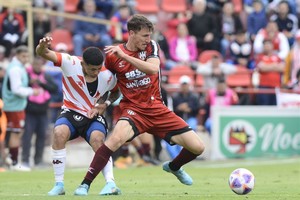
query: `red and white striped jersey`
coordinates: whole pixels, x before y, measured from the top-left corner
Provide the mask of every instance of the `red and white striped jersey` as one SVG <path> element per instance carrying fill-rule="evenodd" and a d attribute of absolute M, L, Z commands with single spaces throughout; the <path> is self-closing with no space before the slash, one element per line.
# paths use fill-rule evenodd
<path fill-rule="evenodd" d="M 116 84 L 117 80 L 114 74 L 113 74 L 108 70 L 104 67 L 102 67 L 101 71 L 98 75 L 98 86 L 97 91 L 94 96 L 90 96 L 84 76 L 82 69 L 81 62 L 81 58 L 76 56 L 72 56 L 68 54 L 64 53 L 57 53 L 58 61 L 57 63 L 54 63 L 54 65 L 59 67 L 62 69 L 63 79 L 62 77 L 63 99 L 63 104 L 62 108 L 66 108 L 77 112 L 87 117 L 87 111 L 91 109 L 96 103 L 98 99 L 106 93 L 106 92 L 117 88 Z"/>

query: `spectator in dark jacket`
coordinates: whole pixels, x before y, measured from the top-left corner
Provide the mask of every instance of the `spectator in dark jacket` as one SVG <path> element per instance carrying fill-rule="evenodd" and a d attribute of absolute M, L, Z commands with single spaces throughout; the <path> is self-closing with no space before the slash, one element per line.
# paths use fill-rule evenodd
<path fill-rule="evenodd" d="M 200 108 L 200 100 L 198 96 L 191 91 L 192 83 L 192 81 L 188 76 L 185 75 L 181 76 L 179 81 L 181 85 L 181 89 L 178 93 L 173 96 L 173 109 L 175 113 L 188 123 L 190 127 L 194 130 L 198 129 L 197 128 L 198 121 L 197 120 L 197 115 Z"/>

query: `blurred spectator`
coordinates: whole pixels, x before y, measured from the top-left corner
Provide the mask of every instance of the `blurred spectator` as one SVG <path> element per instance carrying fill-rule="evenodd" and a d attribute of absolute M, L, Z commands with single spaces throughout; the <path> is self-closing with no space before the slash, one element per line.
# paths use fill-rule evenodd
<path fill-rule="evenodd" d="M 176 63 L 177 64 L 171 67 L 176 67 L 176 65 L 185 65 L 195 68 L 196 64 L 196 60 L 198 56 L 197 50 L 196 41 L 195 37 L 190 35 L 189 34 L 187 27 L 185 23 L 179 23 L 177 27 L 177 36 L 173 37 L 170 41 L 170 55 L 172 60 L 176 62 Z"/>
<path fill-rule="evenodd" d="M 35 7 L 39 7 L 46 8 L 53 10 L 57 10 L 57 11 L 62 13 L 66 10 L 64 10 L 65 6 L 65 0 L 33 0 L 33 4 Z M 54 25 L 59 26 L 63 27 L 64 18 L 62 17 L 57 17 L 56 19 L 56 23 L 58 23 Z"/>
<path fill-rule="evenodd" d="M 248 14 L 247 21 L 247 31 L 250 37 L 251 41 L 254 41 L 255 37 L 259 30 L 265 28 L 267 24 L 267 20 L 268 21 L 264 5 L 263 5 L 262 1 L 258 0 L 253 0 L 252 3 L 253 10 Z"/>
<path fill-rule="evenodd" d="M 229 48 L 230 54 L 229 60 L 233 62 L 233 64 L 238 65 L 239 65 L 249 68 L 247 69 L 252 69 L 254 68 L 252 58 L 252 45 L 250 41 L 248 39 L 247 34 L 245 31 L 241 30 L 236 33 L 235 40 L 231 43 Z"/>
<path fill-rule="evenodd" d="M 291 47 L 294 41 L 294 37 L 298 28 L 298 20 L 296 15 L 289 12 L 289 7 L 288 2 L 284 1 L 281 1 L 278 5 L 276 14 L 272 15 L 270 18 L 270 20 L 274 21 L 277 23 L 279 31 L 283 33 L 287 38 L 289 42 L 289 44 Z"/>
<path fill-rule="evenodd" d="M 0 172 L 6 171 L 5 170 L 5 168 L 3 168 L 6 162 L 5 142 L 6 131 L 7 123 L 7 119 L 5 113 L 3 111 L 3 102 L 1 98 L 0 99 Z"/>
<path fill-rule="evenodd" d="M 275 13 L 276 12 L 278 8 L 280 3 L 283 2 L 287 2 L 288 7 L 289 9 L 289 13 L 294 14 L 294 16 L 297 12 L 296 8 L 297 8 L 296 4 L 297 5 L 295 0 L 271 0 L 271 1 L 269 0 L 270 3 L 268 5 L 268 13 L 271 14 Z"/>
<path fill-rule="evenodd" d="M 35 57 L 31 66 L 27 67 L 27 71 L 29 78 L 29 85 L 33 88 L 40 90 L 40 94 L 37 96 L 31 95 L 28 97 L 28 101 L 27 106 L 25 110 L 26 114 L 25 123 L 25 128 L 24 133 L 22 137 L 22 166 L 30 167 L 30 154 L 32 137 L 35 132 L 35 136 L 36 134 L 34 145 L 34 158 L 33 156 L 34 165 L 37 166 L 43 164 L 43 158 L 44 150 L 46 135 L 46 130 L 48 127 L 48 121 L 47 112 L 51 94 L 57 90 L 57 86 L 50 76 L 45 74 L 43 67 L 44 60 L 39 57 Z"/>
<path fill-rule="evenodd" d="M 154 30 L 152 36 L 151 34 L 152 39 L 158 43 L 160 48 L 159 54 L 161 61 L 161 68 L 164 69 L 171 69 L 172 67 L 173 66 L 177 64 L 175 62 L 171 60 L 169 50 L 170 50 L 168 41 L 165 35 L 162 33 L 161 28 L 162 27 L 159 27 L 156 16 L 153 15 L 148 17 L 148 19 L 152 22 L 154 26 Z"/>
<path fill-rule="evenodd" d="M 219 26 L 220 33 L 222 34 L 221 45 L 221 52 L 224 58 L 226 58 L 229 48 L 230 43 L 234 40 L 236 32 L 244 29 L 240 18 L 239 15 L 235 14 L 234 11 L 234 6 L 232 2 L 229 1 L 224 3 L 221 14 L 219 16 L 217 21 L 221 22 L 220 23 Z"/>
<path fill-rule="evenodd" d="M 195 94 L 192 90 L 193 87 L 191 83 L 191 79 L 188 76 L 185 75 L 181 76 L 179 80 L 180 84 L 180 91 L 173 96 L 173 109 L 175 113 L 188 123 L 188 124 L 192 129 L 196 131 L 197 129 L 198 122 L 197 117 L 200 107 L 200 101 L 199 96 Z"/>
<path fill-rule="evenodd" d="M 223 76 L 219 76 L 217 80 L 217 84 L 215 88 L 212 88 L 208 90 L 208 94 L 206 96 L 206 101 L 208 105 L 209 110 L 208 113 L 210 113 L 209 116 L 205 122 L 205 127 L 207 131 L 211 134 L 212 120 L 212 107 L 217 106 L 228 106 L 233 105 L 238 103 L 238 97 L 236 93 L 231 89 L 227 87 L 226 82 Z"/>
<path fill-rule="evenodd" d="M 221 57 L 217 54 L 212 56 L 211 60 L 210 60 L 206 63 L 199 63 L 199 64 L 197 68 L 197 73 L 202 74 L 204 78 L 204 88 L 207 89 L 216 88 L 218 79 L 221 76 L 225 76 L 226 78 L 226 75 L 234 73 L 237 71 L 235 66 L 231 64 L 227 63 L 224 63 Z"/>
<path fill-rule="evenodd" d="M 25 25 L 23 16 L 15 11 L 13 8 L 7 8 L 4 12 L 0 14 L 0 44 L 4 46 L 6 49 L 5 57 L 10 57 L 11 52 L 12 48 L 13 48 L 21 44 L 21 38 L 23 33 L 25 29 Z"/>
<path fill-rule="evenodd" d="M 5 57 L 5 52 L 6 50 L 4 46 L 0 45 L 0 68 L 4 69 L 4 71 L 7 67 L 9 63 L 9 61 L 7 57 Z"/>
<path fill-rule="evenodd" d="M 51 23 L 48 17 L 45 13 L 35 13 L 34 15 L 33 26 L 34 42 L 34 46 L 37 46 L 39 44 L 39 40 L 41 39 L 50 32 L 51 28 Z"/>
<path fill-rule="evenodd" d="M 206 11 L 206 0 L 194 0 L 193 3 L 193 7 L 192 9 L 193 13 L 191 18 L 187 23 L 188 29 L 190 34 L 196 37 L 198 51 L 211 50 L 211 49 L 215 50 L 219 50 L 220 48 L 220 40 L 219 38 L 220 36 L 217 31 L 217 23 L 212 15 Z"/>
<path fill-rule="evenodd" d="M 255 54 L 259 54 L 263 52 L 264 48 L 263 41 L 266 40 L 271 40 L 273 44 L 273 49 L 282 60 L 284 60 L 288 54 L 290 49 L 287 37 L 281 32 L 278 30 L 278 26 L 276 22 L 272 21 L 269 21 L 266 27 L 266 28 L 260 30 L 256 36 L 254 42 L 253 46 Z"/>
<path fill-rule="evenodd" d="M 281 58 L 275 53 L 274 54 L 273 42 L 270 40 L 264 40 L 263 45 L 263 53 L 259 55 L 258 56 L 256 62 L 256 67 L 258 70 L 260 74 L 259 84 L 259 88 L 266 89 L 264 88 L 271 89 L 278 87 L 281 88 L 281 75 L 284 70 L 285 65 Z M 276 105 L 276 95 L 274 94 L 258 94 L 257 97 L 257 104 L 260 105 Z"/>
<path fill-rule="evenodd" d="M 74 43 L 74 54 L 81 57 L 83 48 L 90 46 L 96 46 L 102 48 L 107 45 L 111 45 L 112 44 L 112 40 L 107 30 L 107 29 L 106 25 L 98 24 L 89 22 L 81 21 L 76 21 L 75 24 L 73 41 Z M 96 12 L 96 6 L 94 0 L 85 0 L 84 3 L 84 10 L 80 15 L 88 17 L 91 17 L 101 19 L 105 19 L 105 15 L 101 12 Z"/>
<path fill-rule="evenodd" d="M 112 0 L 93 0 L 95 3 L 97 11 L 98 10 L 104 14 L 105 16 L 105 18 L 109 19 L 111 17 L 112 11 L 114 7 L 114 4 Z M 86 0 L 80 0 L 79 4 L 78 5 L 78 6 L 80 10 L 84 9 L 84 5 Z"/>
<path fill-rule="evenodd" d="M 297 92 L 300 92 L 300 70 L 299 68 L 296 74 L 296 77 L 295 82 L 292 83 L 290 87 L 291 89 Z"/>
<path fill-rule="evenodd" d="M 112 16 L 111 21 L 112 22 L 118 23 L 118 21 L 121 25 L 122 38 L 120 39 L 124 42 L 126 42 L 128 38 L 127 21 L 131 16 L 131 13 L 130 8 L 127 4 L 123 4 L 118 7 L 118 11 Z M 110 34 L 113 39 L 116 39 L 116 36 L 119 34 L 117 33 L 118 29 L 113 25 L 111 25 Z"/>
<path fill-rule="evenodd" d="M 7 128 L 7 132 L 9 139 L 8 146 L 10 155 L 12 162 L 11 168 L 15 170 L 27 171 L 31 170 L 25 166 L 18 165 L 18 159 L 19 149 L 21 142 L 21 138 L 24 126 L 25 120 L 25 110 L 27 103 L 27 97 L 31 95 L 39 95 L 40 91 L 39 89 L 28 87 L 29 82 L 28 77 L 25 66 L 29 59 L 29 51 L 27 46 L 22 45 L 16 48 L 16 56 L 12 60 L 9 65 L 6 72 L 3 83 L 2 94 L 4 105 L 3 109 L 7 117 L 8 124 Z"/>
<path fill-rule="evenodd" d="M 285 61 L 286 64 L 284 76 L 284 85 L 287 86 L 296 82 L 297 77 L 296 75 L 298 70 L 300 70 L 300 29 L 299 29 L 296 34 L 295 37 L 295 41 Z"/>

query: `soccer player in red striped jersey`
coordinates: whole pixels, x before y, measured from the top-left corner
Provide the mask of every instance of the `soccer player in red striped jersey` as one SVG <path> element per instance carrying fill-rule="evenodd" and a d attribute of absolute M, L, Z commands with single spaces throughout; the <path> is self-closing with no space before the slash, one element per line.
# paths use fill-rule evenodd
<path fill-rule="evenodd" d="M 186 122 L 165 106 L 162 100 L 160 88 L 160 69 L 159 48 L 157 43 L 150 38 L 153 29 L 153 25 L 148 19 L 141 15 L 134 15 L 128 22 L 127 26 L 129 33 L 129 40 L 124 44 L 120 44 L 116 46 L 108 46 L 104 49 L 106 53 L 105 67 L 117 75 L 118 85 L 124 97 L 120 103 L 121 115 L 112 132 L 102 146 L 97 150 L 92 162 L 86 175 L 80 186 L 75 190 L 75 195 L 87 195 L 90 185 L 99 172 L 101 171 L 114 151 L 126 142 L 131 140 L 136 136 L 145 132 L 155 135 L 165 140 L 171 144 L 177 144 L 182 145 L 183 149 L 174 160 L 163 163 L 163 170 L 172 173 L 178 178 L 181 183 L 188 185 L 192 185 L 193 181 L 191 177 L 183 170 L 182 166 L 187 163 L 193 160 L 204 151 L 204 144 L 197 134 L 188 126 Z"/>
<path fill-rule="evenodd" d="M 70 55 L 66 53 L 60 53 L 53 51 L 48 48 L 51 45 L 52 37 L 43 37 L 40 41 L 36 49 L 37 54 L 46 59 L 53 62 L 57 66 L 61 68 L 63 76 L 62 80 L 63 88 L 63 104 L 61 112 L 55 123 L 54 132 L 54 137 L 52 147 L 52 161 L 55 177 L 55 186 L 48 193 L 49 196 L 65 195 L 64 182 L 64 175 L 66 159 L 66 143 L 80 136 L 82 136 L 95 152 L 101 146 L 107 134 L 107 124 L 103 115 L 94 115 L 90 117 L 89 113 L 99 100 L 101 100 L 106 93 L 110 91 L 110 98 L 117 100 L 120 94 L 116 85 L 116 78 L 114 74 L 103 67 L 104 56 L 98 48 L 94 47 L 90 47 L 85 50 L 82 58 Z M 116 195 L 120 194 L 120 190 L 114 182 L 112 157 L 110 157 L 102 172 L 106 180 L 106 186 L 101 190 L 100 195 Z M 107 105 L 101 104 L 97 109 L 105 109 Z"/>

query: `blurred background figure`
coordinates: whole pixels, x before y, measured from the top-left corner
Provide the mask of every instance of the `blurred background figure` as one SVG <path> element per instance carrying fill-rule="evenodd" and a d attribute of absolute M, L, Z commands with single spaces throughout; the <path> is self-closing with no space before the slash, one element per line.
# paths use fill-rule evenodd
<path fill-rule="evenodd" d="M 245 67 L 249 69 L 253 69 L 254 68 L 253 63 L 253 54 L 251 41 L 248 40 L 246 31 L 242 30 L 238 30 L 240 31 L 236 32 L 235 38 L 233 42 L 230 44 L 229 49 L 229 57 L 225 60 L 232 62 L 233 64 Z"/>
<path fill-rule="evenodd" d="M 197 115 L 199 111 L 200 105 L 199 96 L 192 92 L 193 88 L 192 82 L 189 76 L 184 75 L 182 76 L 181 76 L 179 80 L 180 84 L 180 91 L 173 96 L 173 109 L 175 113 L 188 123 L 188 124 L 192 129 L 196 131 L 197 129 L 198 120 L 197 119 Z"/>
<path fill-rule="evenodd" d="M 191 19 L 187 22 L 188 29 L 190 34 L 196 37 L 198 51 L 211 50 L 219 50 L 220 48 L 220 39 L 219 41 L 220 36 L 217 31 L 218 31 L 218 26 L 216 21 L 212 15 L 207 11 L 206 10 L 207 3 L 206 0 L 194 0 L 193 3 L 192 11 L 192 15 Z"/>
<path fill-rule="evenodd" d="M 273 48 L 274 52 L 276 52 L 279 57 L 284 60 L 288 54 L 290 49 L 288 40 L 286 36 L 281 32 L 279 31 L 277 23 L 274 21 L 269 21 L 266 27 L 260 30 L 256 36 L 254 41 L 253 44 L 253 49 L 255 54 L 259 54 L 263 52 L 263 44 L 264 40 L 270 40 L 273 44 Z"/>
<path fill-rule="evenodd" d="M 287 86 L 288 86 L 295 83 L 297 81 L 297 77 L 296 75 L 297 73 L 300 69 L 300 29 L 296 32 L 295 37 L 295 41 L 285 61 L 286 65 L 284 75 L 284 85 Z"/>
<path fill-rule="evenodd" d="M 43 38 L 45 36 L 50 33 L 51 29 L 51 23 L 48 16 L 44 13 L 35 13 L 34 16 L 33 26 L 34 40 L 34 46 L 36 46 L 39 44 L 39 40 Z"/>
<path fill-rule="evenodd" d="M 263 45 L 263 53 L 257 56 L 256 63 L 256 67 L 259 72 L 259 88 L 264 89 L 273 89 L 278 87 L 279 89 L 281 86 L 281 76 L 284 71 L 285 65 L 285 64 L 281 58 L 275 53 L 274 52 L 273 42 L 270 40 L 264 40 Z M 267 94 L 261 93 L 263 94 L 257 94 L 257 104 L 260 105 L 276 105 L 276 95 L 274 94 Z"/>
<path fill-rule="evenodd" d="M 24 32 L 25 28 L 25 24 L 23 16 L 15 11 L 15 9 L 11 8 L 7 8 L 4 12 L 0 14 L 0 45 L 4 46 L 6 50 L 5 55 L 5 57 L 10 57 L 11 53 L 11 50 L 21 44 L 21 39 L 22 35 Z"/>
<path fill-rule="evenodd" d="M 265 28 L 268 20 L 266 12 L 264 5 L 261 0 L 252 0 L 251 10 L 247 17 L 247 31 L 249 35 L 251 42 L 253 42 L 259 30 Z"/>
<path fill-rule="evenodd" d="M 217 106 L 229 106 L 237 104 L 239 100 L 237 95 L 233 90 L 228 87 L 227 86 L 224 76 L 219 76 L 217 80 L 217 84 L 215 88 L 212 88 L 208 90 L 206 97 L 206 102 L 208 105 L 208 110 L 209 116 L 206 120 L 205 123 L 205 127 L 207 131 L 211 134 L 212 120 L 212 107 Z"/>
<path fill-rule="evenodd" d="M 198 67 L 197 68 L 197 73 L 203 75 L 204 79 L 204 87 L 205 89 L 209 89 L 216 88 L 218 80 L 218 78 L 221 76 L 225 76 L 226 78 L 226 75 L 234 73 L 237 71 L 236 66 L 233 65 L 228 63 L 225 63 L 221 55 L 216 53 L 217 54 L 212 55 L 211 59 L 206 63 L 199 63 Z"/>
<path fill-rule="evenodd" d="M 286 36 L 289 42 L 289 45 L 292 46 L 294 42 L 294 37 L 298 28 L 298 19 L 296 15 L 290 12 L 290 10 L 289 5 L 287 1 L 280 1 L 277 6 L 276 13 L 270 17 L 270 20 L 276 22 L 279 30 L 281 32 Z"/>
<path fill-rule="evenodd" d="M 239 31 L 244 29 L 244 28 L 239 15 L 234 12 L 234 6 L 232 2 L 228 1 L 224 3 L 221 14 L 220 13 L 218 17 L 219 27 L 219 31 L 221 34 L 221 52 L 224 58 L 228 55 L 228 51 L 230 43 L 235 39 L 235 34 Z"/>
<path fill-rule="evenodd" d="M 29 171 L 30 168 L 18 164 L 19 148 L 21 144 L 21 139 L 25 122 L 25 110 L 27 103 L 27 97 L 31 95 L 39 95 L 40 90 L 35 88 L 29 87 L 29 82 L 28 77 L 25 66 L 29 61 L 29 51 L 27 46 L 22 45 L 16 48 L 16 54 L 13 58 L 8 67 L 4 78 L 2 90 L 2 95 L 4 103 L 3 109 L 7 117 L 8 124 L 7 128 L 8 144 L 9 152 L 12 163 L 11 170 Z"/>
<path fill-rule="evenodd" d="M 110 21 L 114 23 L 118 23 L 118 21 L 121 25 L 121 31 L 122 39 L 121 37 L 122 42 L 126 42 L 128 38 L 127 21 L 131 16 L 131 12 L 130 8 L 127 4 L 123 4 L 118 7 L 118 11 L 111 17 Z M 113 24 L 110 29 L 110 34 L 113 39 L 116 40 L 117 33 L 117 29 Z"/>
<path fill-rule="evenodd" d="M 48 117 L 47 113 L 50 100 L 51 94 L 57 91 L 57 86 L 50 76 L 46 74 L 43 67 L 44 61 L 41 57 L 36 57 L 33 61 L 31 66 L 27 67 L 27 71 L 29 78 L 29 85 L 33 88 L 40 90 L 40 94 L 36 96 L 32 95 L 28 96 L 28 102 L 26 108 L 25 128 L 24 133 L 22 137 L 22 166 L 31 167 L 30 163 L 30 159 L 32 142 L 32 137 L 34 134 L 36 135 L 34 145 L 34 155 L 33 159 L 35 167 L 44 165 L 43 158 L 44 150 L 46 135 L 46 130 L 48 127 Z"/>
<path fill-rule="evenodd" d="M 0 68 L 5 71 L 5 70 L 7 67 L 9 63 L 9 59 L 6 57 L 5 56 L 6 48 L 4 46 L 0 45 Z"/>
<path fill-rule="evenodd" d="M 196 43 L 196 39 L 195 37 L 190 35 L 188 31 L 187 27 L 185 23 L 179 23 L 177 27 L 177 34 L 170 41 L 170 54 L 171 58 L 176 64 L 172 66 L 172 68 L 166 70 L 170 70 L 178 65 L 184 65 L 189 66 L 192 68 L 196 68 L 196 60 L 198 57 L 197 47 Z"/>
<path fill-rule="evenodd" d="M 81 21 L 75 21 L 74 30 L 73 42 L 74 44 L 74 54 L 77 56 L 81 56 L 83 48 L 85 48 L 89 46 L 96 46 L 100 48 L 104 48 L 104 46 L 110 45 L 112 44 L 112 40 L 107 29 L 106 25 L 87 22 Z M 96 5 L 94 0 L 85 0 L 84 3 L 83 8 L 83 12 L 80 13 L 80 15 L 88 17 L 91 17 L 101 19 L 106 19 L 105 15 L 102 12 L 96 11 Z"/>
<path fill-rule="evenodd" d="M 7 156 L 5 150 L 5 138 L 6 134 L 7 120 L 6 116 L 3 110 L 3 102 L 1 98 L 0 99 L 0 172 L 1 172 L 5 171 L 6 157 Z"/>

